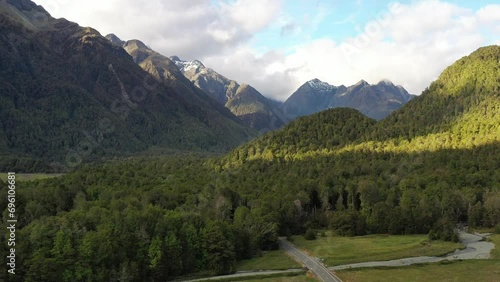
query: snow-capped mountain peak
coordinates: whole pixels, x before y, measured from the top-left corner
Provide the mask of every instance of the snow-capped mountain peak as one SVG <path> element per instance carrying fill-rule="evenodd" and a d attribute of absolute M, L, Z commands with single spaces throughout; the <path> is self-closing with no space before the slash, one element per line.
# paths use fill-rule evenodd
<path fill-rule="evenodd" d="M 194 70 L 204 69 L 205 67 L 201 62 L 197 60 L 191 61 L 186 61 L 182 60 L 177 56 L 171 56 L 170 58 L 178 67 L 182 72 L 186 72 Z"/>
<path fill-rule="evenodd" d="M 378 83 L 378 84 L 389 86 L 394 86 L 394 85 L 390 80 L 384 79 L 382 80 Z"/>
<path fill-rule="evenodd" d="M 361 80 L 353 86 L 356 86 L 354 87 L 360 86 L 364 86 L 362 87 L 367 86 L 371 85 L 366 81 L 362 79 L 363 80 Z"/>
<path fill-rule="evenodd" d="M 336 87 L 320 80 L 316 78 L 307 82 L 311 88 L 315 89 L 314 90 L 323 92 L 330 91 L 336 88 Z"/>

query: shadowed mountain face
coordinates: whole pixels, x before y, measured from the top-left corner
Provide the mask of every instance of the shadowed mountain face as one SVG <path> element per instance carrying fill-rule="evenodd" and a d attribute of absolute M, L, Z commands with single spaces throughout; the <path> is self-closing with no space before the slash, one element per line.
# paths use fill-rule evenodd
<path fill-rule="evenodd" d="M 126 42 L 121 40 L 115 34 L 110 34 L 105 37 L 116 46 L 123 47 L 144 70 L 148 72 L 161 81 L 169 85 L 176 84 L 189 85 L 193 84 L 197 86 L 198 90 L 192 90 L 203 94 L 217 102 L 219 105 L 224 106 L 241 119 L 244 124 L 250 127 L 264 132 L 278 128 L 285 124 L 283 116 L 273 102 L 265 97 L 252 87 L 247 85 L 240 85 L 235 81 L 231 80 L 204 66 L 201 62 L 197 60 L 190 62 L 182 60 L 175 56 L 168 58 L 153 50 L 148 47 L 142 42 L 138 40 L 130 40 Z"/>
<path fill-rule="evenodd" d="M 242 119 L 244 123 L 253 128 L 260 130 L 263 132 L 280 128 L 287 123 L 287 119 L 286 118 L 279 109 L 279 104 L 272 101 L 261 95 L 257 90 L 250 86 L 242 83 L 238 88 L 235 95 L 224 105 L 233 113 Z"/>
<path fill-rule="evenodd" d="M 363 80 L 353 86 L 347 87 L 343 85 L 337 87 L 321 81 L 316 78 L 304 84 L 283 103 L 283 110 L 286 115 L 291 118 L 312 114 L 326 109 L 340 107 L 348 107 L 356 109 L 369 117 L 379 120 L 384 118 L 412 99 L 414 96 L 409 94 L 403 87 L 395 85 L 388 81 L 382 81 L 375 85 L 371 85 Z"/>
<path fill-rule="evenodd" d="M 56 162 L 66 169 L 85 161 L 102 157 L 129 154 L 147 149 L 151 146 L 184 150 L 225 150 L 238 145 L 252 137 L 254 133 L 242 125 L 239 120 L 226 109 L 208 98 L 187 80 L 168 84 L 163 84 L 140 68 L 125 50 L 112 44 L 92 28 L 85 28 L 64 19 L 54 19 L 41 7 L 28 0 L 0 1 L 0 52 L 2 56 L 0 63 L 0 153 L 5 156 L 17 156 L 11 159 L 7 157 L 2 158 L 2 164 L 29 170 L 43 167 L 49 171 L 47 162 Z M 183 77 L 173 64 L 171 73 L 157 69 L 162 78 Z M 147 61 L 141 61 L 147 66 L 154 65 Z M 134 59 L 138 60 L 142 53 L 138 52 Z M 135 47 L 131 42 L 131 50 Z"/>

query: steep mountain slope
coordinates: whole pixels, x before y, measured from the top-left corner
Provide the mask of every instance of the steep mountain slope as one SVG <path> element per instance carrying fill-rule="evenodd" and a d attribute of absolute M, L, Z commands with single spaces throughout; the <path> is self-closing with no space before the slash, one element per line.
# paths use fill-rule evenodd
<path fill-rule="evenodd" d="M 169 57 L 178 67 L 185 76 L 197 86 L 208 94 L 215 100 L 224 105 L 236 95 L 239 85 L 236 81 L 227 78 L 221 75 L 212 69 L 205 67 L 199 60 L 189 61 L 185 61 L 176 56 Z"/>
<path fill-rule="evenodd" d="M 128 154 L 141 151 L 154 146 L 178 149 L 218 150 L 231 148 L 249 139 L 254 133 L 241 125 L 239 120 L 227 110 L 193 89 L 198 89 L 191 84 L 186 86 L 162 85 L 140 68 L 122 48 L 115 47 L 95 30 L 81 27 L 64 19 L 54 19 L 41 7 L 28 0 L 11 0 L 0 2 L 0 50 L 2 57 L 0 64 L 0 118 L 2 125 L 0 136 L 0 153 L 16 157 L 2 159 L 3 167 L 31 170 L 44 168 L 49 170 L 47 162 L 57 162 L 66 168 L 75 166 L 83 160 L 91 160 L 98 157 Z"/>
<path fill-rule="evenodd" d="M 246 125 L 261 131 L 273 130 L 281 127 L 291 120 L 300 116 L 309 115 L 326 109 L 340 107 L 348 107 L 357 109 L 367 116 L 380 120 L 412 99 L 414 96 L 409 94 L 403 87 L 394 85 L 388 81 L 382 81 L 376 85 L 370 85 L 364 81 L 349 87 L 342 86 L 336 87 L 316 79 L 309 81 L 303 85 L 282 104 L 273 102 L 248 85 L 240 85 L 235 81 L 229 79 L 210 68 L 205 67 L 199 60 L 185 61 L 176 56 L 166 57 L 152 50 L 140 41 L 132 40 L 125 43 L 111 33 L 107 38 L 119 47 L 120 43 L 141 67 L 159 79 L 168 79 L 178 75 L 172 65 L 173 62 L 183 75 L 220 104 L 224 105 L 243 120 Z M 242 94 L 246 97 L 237 97 Z"/>
<path fill-rule="evenodd" d="M 259 130 L 263 132 L 280 128 L 285 124 L 287 120 L 272 101 L 265 97 L 252 87 L 245 84 L 243 84 L 238 87 L 235 95 L 225 105 L 230 111 L 243 120 L 243 122 L 251 127 Z"/>
<path fill-rule="evenodd" d="M 446 135 L 461 142 L 477 142 L 481 137 L 490 140 L 498 140 L 500 136 L 500 117 L 499 113 L 500 107 L 500 46 L 495 45 L 481 48 L 469 55 L 462 58 L 448 68 L 419 96 L 399 110 L 392 114 L 378 125 L 378 138 L 391 137 L 404 137 L 409 139 L 419 136 L 425 136 L 430 134 L 439 135 Z"/>
<path fill-rule="evenodd" d="M 245 123 L 253 128 L 263 131 L 273 130 L 282 126 L 288 121 L 274 102 L 264 96 L 251 86 L 245 84 L 239 85 L 236 81 L 228 79 L 210 68 L 205 67 L 200 61 L 184 61 L 175 56 L 169 58 L 171 58 L 176 64 L 184 75 L 197 86 L 207 92 L 211 97 L 231 110 L 236 115 L 240 117 Z"/>
<path fill-rule="evenodd" d="M 184 77 L 173 62 L 166 57 L 156 52 L 148 47 L 142 42 L 138 40 L 130 40 L 125 42 L 118 39 L 117 37 L 113 38 L 113 35 L 107 35 L 107 38 L 112 42 L 116 42 L 116 45 L 124 48 L 127 52 L 139 66 L 159 80 L 171 85 L 177 82 L 182 83 L 189 87 L 190 83 Z M 117 45 L 121 43 L 124 44 Z"/>
<path fill-rule="evenodd" d="M 349 107 L 357 109 L 367 116 L 378 120 L 382 119 L 412 99 L 414 96 L 409 94 L 403 87 L 395 85 L 388 81 L 382 81 L 375 85 L 369 85 L 366 81 L 362 81 L 350 87 L 341 86 L 337 87 L 321 81 L 316 78 L 304 84 L 284 102 L 283 109 L 287 116 L 295 117 L 312 114 L 329 108 L 342 107 Z"/>
<path fill-rule="evenodd" d="M 153 50 L 148 47 L 142 42 L 138 40 L 132 40 L 125 42 L 121 40 L 114 34 L 110 34 L 105 37 L 117 46 L 122 47 L 133 57 L 135 62 L 152 75 L 162 81 L 168 84 L 185 87 L 193 83 L 206 94 L 221 105 L 226 107 L 243 121 L 243 123 L 253 128 L 264 132 L 281 127 L 285 122 L 283 116 L 273 102 L 263 96 L 256 90 L 246 85 L 240 86 L 236 81 L 230 80 L 211 69 L 205 67 L 199 60 L 191 61 L 184 61 L 175 56 L 168 58 Z"/>

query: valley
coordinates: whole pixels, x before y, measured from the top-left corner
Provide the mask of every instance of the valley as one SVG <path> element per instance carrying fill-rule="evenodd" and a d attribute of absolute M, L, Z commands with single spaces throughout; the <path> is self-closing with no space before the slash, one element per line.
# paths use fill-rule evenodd
<path fill-rule="evenodd" d="M 29 0 L 0 0 L 0 171 L 17 172 L 15 183 L 4 174 L 0 176 L 0 194 L 6 195 L 15 188 L 15 203 L 8 197 L 0 197 L 3 214 L 1 225 L 4 230 L 12 223 L 7 216 L 15 210 L 16 276 L 0 271 L 0 281 L 66 282 L 83 281 L 182 281 L 202 279 L 213 281 L 472 281 L 495 281 L 499 275 L 500 185 L 500 46 L 494 44 L 480 47 L 446 67 L 419 95 L 412 95 L 403 87 L 384 79 L 373 85 L 363 80 L 350 86 L 335 86 L 316 78 L 305 82 L 284 101 L 277 101 L 249 84 L 228 78 L 198 60 L 187 61 L 171 54 L 162 54 L 137 39 L 124 41 L 114 34 L 103 36 L 95 29 L 52 16 L 42 7 Z M 277 52 L 251 63 L 258 64 L 286 54 Z M 261 79 L 274 74 L 272 67 L 262 69 Z M 215 21 L 207 25 L 211 33 L 224 23 Z M 206 11 L 226 11 L 238 2 Z M 1 244 L 2 253 L 13 253 L 8 244 Z M 1 232 L 0 241 L 7 242 L 11 235 Z M 215 32 L 218 42 L 230 35 Z M 305 70 L 288 68 L 286 76 Z M 9 257 L 0 255 L 0 264 L 7 265 Z M 253 81 L 266 90 L 266 85 L 254 77 Z M 203 52 L 218 49 L 208 44 Z M 217 60 L 207 55 L 206 59 L 213 64 Z"/>

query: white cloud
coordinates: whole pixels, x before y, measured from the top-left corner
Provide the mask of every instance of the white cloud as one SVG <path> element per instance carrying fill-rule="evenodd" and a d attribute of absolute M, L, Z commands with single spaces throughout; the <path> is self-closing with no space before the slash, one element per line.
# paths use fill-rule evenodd
<path fill-rule="evenodd" d="M 489 26 L 500 26 L 500 20 L 497 19 L 496 6 L 490 5 L 477 12 L 471 11 L 452 4 L 438 1 L 423 1 L 408 5 L 403 5 L 387 19 L 375 19 L 365 25 L 364 33 L 340 43 L 335 42 L 329 39 L 320 39 L 306 43 L 285 59 L 282 69 L 287 70 L 291 67 L 300 65 L 304 66 L 292 75 L 296 88 L 306 80 L 314 78 L 318 78 L 336 85 L 343 84 L 352 84 L 362 79 L 375 83 L 382 79 L 390 79 L 395 83 L 403 85 L 410 93 L 418 94 L 448 66 L 461 57 L 470 53 L 479 47 L 488 43 L 481 30 L 486 26 L 482 23 L 487 17 Z M 286 94 L 275 93 L 283 98 Z"/>
<path fill-rule="evenodd" d="M 476 12 L 449 3 L 437 1 L 422 1 L 409 5 L 401 5 L 392 12 L 390 8 L 379 13 L 380 17 L 374 19 L 365 25 L 364 33 L 342 42 L 335 42 L 328 38 L 317 39 L 298 46 L 292 54 L 286 55 L 268 54 L 260 57 L 248 49 L 243 57 L 239 52 L 224 54 L 224 60 L 213 56 L 209 63 L 212 67 L 236 78 L 254 85 L 263 93 L 279 99 L 285 99 L 300 85 L 309 79 L 317 78 L 335 85 L 349 85 L 364 79 L 371 83 L 376 83 L 383 79 L 391 79 L 394 83 L 403 85 L 410 93 L 419 94 L 449 65 L 463 56 L 488 43 L 487 39 L 481 33 L 487 18 L 489 27 L 499 26 L 495 5 L 487 6 Z M 262 59 L 267 56 L 267 60 Z"/>
<path fill-rule="evenodd" d="M 39 4 L 43 5 L 54 17 L 64 17 L 83 26 L 91 26 L 98 29 L 102 34 L 115 33 L 123 40 L 132 39 L 139 39 L 143 41 L 149 46 L 166 55 L 177 55 L 190 59 L 199 58 L 232 48 L 244 43 L 251 39 L 254 33 L 266 27 L 281 9 L 282 1 L 262 0 L 239 0 L 231 4 L 213 4 L 211 0 L 89 0 L 85 1 L 67 0 L 34 0 Z"/>
<path fill-rule="evenodd" d="M 232 22 L 236 23 L 245 29 L 246 31 L 251 33 L 256 32 L 267 26 L 275 17 L 282 7 L 283 0 L 238 0 L 234 3 L 230 4 L 221 4 L 221 10 L 223 15 L 231 19 Z"/>
<path fill-rule="evenodd" d="M 238 0 L 214 5 L 212 0 L 90 0 L 86 1 L 66 0 L 35 0 L 57 16 L 63 16 L 81 24 L 95 27 L 104 34 L 113 32 L 123 39 L 139 38 L 154 49 L 166 55 L 177 55 L 186 59 L 200 59 L 204 64 L 237 81 L 250 84 L 266 95 L 285 100 L 296 88 L 309 79 L 317 78 L 336 85 L 342 84 L 349 85 L 363 79 L 375 84 L 382 79 L 388 79 L 407 88 L 411 93 L 418 94 L 449 65 L 483 45 L 500 43 L 497 39 L 500 32 L 500 5 L 487 5 L 476 11 L 464 8 L 456 4 L 434 0 L 417 1 L 374 12 L 372 20 L 368 23 L 354 22 L 355 26 L 364 26 L 363 33 L 341 42 L 336 42 L 327 37 L 307 40 L 290 50 L 290 46 L 285 46 L 286 50 L 272 50 L 262 54 L 252 48 L 252 37 L 269 26 L 284 26 L 289 24 L 292 32 L 292 25 L 297 22 L 301 24 L 304 19 L 295 19 L 283 11 L 284 0 Z M 335 25 L 318 16 L 319 22 L 312 20 L 310 28 L 320 24 Z"/>
<path fill-rule="evenodd" d="M 498 23 L 500 20 L 500 5 L 498 4 L 490 4 L 480 9 L 477 14 L 479 21 L 486 23 Z"/>

